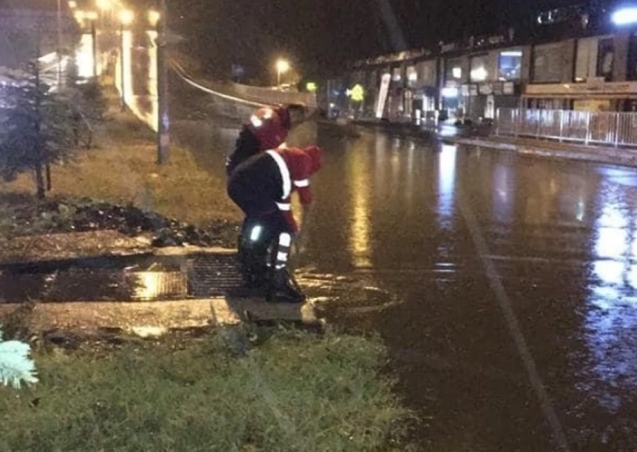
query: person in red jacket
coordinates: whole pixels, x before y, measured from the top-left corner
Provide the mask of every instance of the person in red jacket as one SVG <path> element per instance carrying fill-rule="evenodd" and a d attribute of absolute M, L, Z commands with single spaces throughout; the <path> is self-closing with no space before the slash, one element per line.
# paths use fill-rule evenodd
<path fill-rule="evenodd" d="M 260 153 L 250 158 L 232 172 L 228 184 L 228 195 L 246 214 L 241 236 L 248 243 L 243 248 L 246 257 L 240 263 L 246 283 L 255 287 L 267 285 L 267 300 L 295 303 L 302 303 L 306 298 L 289 272 L 287 265 L 293 238 L 300 231 L 291 208 L 291 196 L 296 191 L 304 208 L 311 204 L 313 196 L 310 186 L 310 177 L 321 168 L 323 152 L 320 148 L 314 146 L 303 149 L 291 148 L 277 148 Z M 266 262 L 269 250 L 271 258 L 269 268 Z M 304 221 L 307 217 L 307 212 L 303 213 Z M 255 274 L 257 279 L 251 279 Z"/>
<path fill-rule="evenodd" d="M 307 110 L 303 105 L 291 104 L 284 107 L 266 107 L 260 108 L 254 112 L 242 129 L 236 142 L 235 148 L 226 160 L 226 172 L 229 177 L 236 167 L 257 153 L 277 148 L 283 144 L 287 138 L 289 131 L 297 125 L 308 119 Z"/>

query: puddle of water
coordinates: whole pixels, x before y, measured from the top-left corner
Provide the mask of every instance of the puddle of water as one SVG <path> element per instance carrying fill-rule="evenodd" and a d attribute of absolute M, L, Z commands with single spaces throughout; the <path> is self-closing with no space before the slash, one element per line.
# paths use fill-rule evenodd
<path fill-rule="evenodd" d="M 196 255 L 179 258 L 166 257 L 152 258 L 113 258 L 102 262 L 103 266 L 93 262 L 62 262 L 56 270 L 54 265 L 5 268 L 0 275 L 0 302 L 11 303 L 18 303 L 30 301 L 51 302 L 102 301 L 159 301 L 222 296 L 241 287 L 241 279 L 234 266 L 234 255 L 224 256 Z"/>

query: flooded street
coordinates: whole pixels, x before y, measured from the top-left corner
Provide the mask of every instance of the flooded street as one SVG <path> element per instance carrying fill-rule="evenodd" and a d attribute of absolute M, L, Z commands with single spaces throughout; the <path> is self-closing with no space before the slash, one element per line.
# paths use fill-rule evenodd
<path fill-rule="evenodd" d="M 522 335 L 551 401 L 558 420 L 552 429 L 563 430 L 572 450 L 636 450 L 635 429 L 637 369 L 637 314 L 635 292 L 637 281 L 635 226 L 637 175 L 635 170 L 519 157 L 511 154 L 445 145 L 435 149 L 423 143 L 371 133 L 349 142 L 323 133 L 319 142 L 329 153 L 326 169 L 316 178 L 317 205 L 309 236 L 309 260 L 322 271 L 362 275 L 405 302 L 366 316 L 339 311 L 339 320 L 379 330 L 391 348 L 394 369 L 399 372 L 403 394 L 427 421 L 414 432 L 428 450 L 515 451 L 560 450 L 538 398 L 537 380 L 530 377 L 522 359 L 526 352 L 517 347 L 511 331 Z M 509 323 L 501 303 L 511 307 L 520 327 Z M 494 285 L 505 289 L 499 295 Z"/>
<path fill-rule="evenodd" d="M 372 309 L 358 309 L 353 299 L 345 307 L 331 306 L 327 309 L 331 321 L 347 326 L 380 333 L 391 349 L 391 369 L 399 376 L 399 391 L 409 405 L 417 410 L 422 421 L 412 432 L 422 451 L 637 451 L 637 295 L 636 234 L 637 170 L 592 164 L 521 157 L 514 154 L 431 143 L 364 131 L 359 138 L 344 138 L 328 126 L 307 126 L 289 142 L 307 143 L 316 136 L 327 153 L 325 167 L 313 180 L 316 203 L 307 236 L 304 273 L 333 275 L 387 292 L 387 303 Z M 237 133 L 231 128 L 216 129 L 212 117 L 206 121 L 185 118 L 172 124 L 177 140 L 191 146 L 200 163 L 221 176 L 224 156 Z M 206 106 L 201 93 L 176 95 L 181 101 Z"/>

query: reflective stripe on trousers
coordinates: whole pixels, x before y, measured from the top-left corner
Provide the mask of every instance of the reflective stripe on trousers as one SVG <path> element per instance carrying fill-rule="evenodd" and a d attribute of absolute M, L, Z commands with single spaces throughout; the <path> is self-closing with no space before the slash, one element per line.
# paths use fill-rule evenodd
<path fill-rule="evenodd" d="M 279 236 L 278 244 L 276 252 L 276 262 L 275 267 L 277 270 L 284 269 L 287 265 L 288 260 L 292 241 L 292 235 L 286 232 L 287 233 L 281 233 Z"/>

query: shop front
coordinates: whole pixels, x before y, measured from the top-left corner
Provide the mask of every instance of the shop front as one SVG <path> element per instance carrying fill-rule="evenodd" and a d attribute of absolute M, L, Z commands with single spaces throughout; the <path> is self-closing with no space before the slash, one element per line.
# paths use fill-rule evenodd
<path fill-rule="evenodd" d="M 389 86 L 387 102 L 387 118 L 391 121 L 401 120 L 404 114 L 405 104 L 404 74 L 401 66 L 392 68 L 391 73 L 391 81 Z"/>
<path fill-rule="evenodd" d="M 526 107 L 536 109 L 570 109 L 580 111 L 594 111 L 598 112 L 611 111 L 634 111 L 637 107 L 637 81 L 621 82 L 605 82 L 603 78 L 598 78 L 585 83 L 554 84 L 528 85 L 524 95 Z"/>

